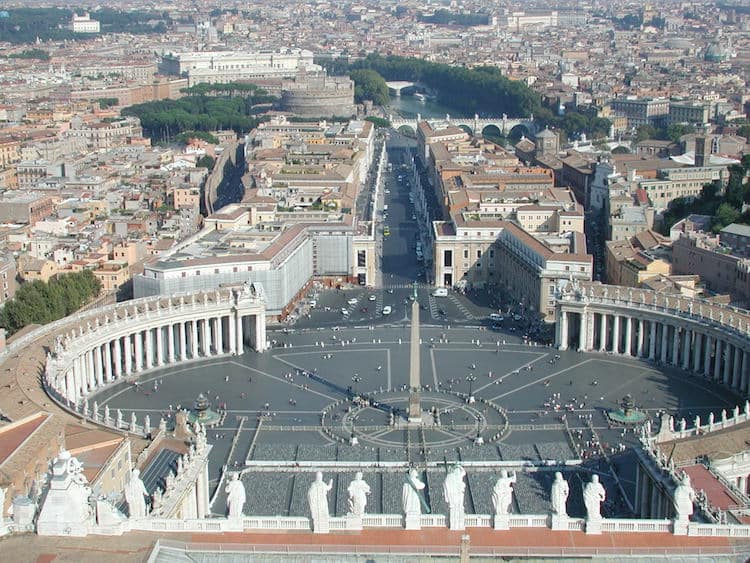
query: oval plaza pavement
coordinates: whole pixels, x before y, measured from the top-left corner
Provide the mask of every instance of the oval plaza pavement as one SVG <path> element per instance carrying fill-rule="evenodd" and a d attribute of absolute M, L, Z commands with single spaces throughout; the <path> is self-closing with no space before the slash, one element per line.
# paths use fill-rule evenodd
<path fill-rule="evenodd" d="M 592 445 L 592 431 L 598 434 L 598 442 L 616 455 L 620 444 L 634 444 L 634 434 L 609 427 L 604 410 L 616 408 L 624 395 L 631 394 L 637 406 L 654 416 L 664 410 L 687 420 L 739 404 L 740 398 L 729 390 L 675 368 L 657 366 L 652 362 L 608 354 L 581 353 L 525 343 L 513 333 L 495 332 L 484 327 L 422 326 L 421 379 L 424 389 L 447 391 L 446 396 L 472 394 L 479 400 L 473 413 L 482 415 L 481 399 L 491 400 L 507 412 L 507 426 L 500 440 L 477 447 L 466 435 L 477 420 L 470 411 L 459 408 L 442 415 L 442 426 L 421 431 L 389 429 L 386 416 L 362 419 L 361 445 L 353 447 L 322 431 L 321 412 L 329 408 L 331 427 L 346 419 L 351 404 L 346 397 L 404 389 L 409 377 L 409 324 L 399 323 L 389 326 L 343 327 L 267 333 L 272 347 L 264 353 L 183 362 L 176 366 L 149 371 L 138 378 L 111 386 L 96 395 L 100 408 L 120 409 L 126 421 L 134 411 L 140 421 L 147 413 L 152 421 L 170 417 L 177 408 L 190 408 L 199 393 L 204 393 L 215 407 L 226 408 L 226 418 L 207 436 L 214 445 L 210 458 L 209 477 L 215 483 L 222 465 L 242 470 L 247 459 L 284 461 L 350 459 L 418 462 L 467 459 L 520 460 L 568 459 L 576 457 L 569 437 L 575 439 L 588 463 L 596 463 L 600 450 Z M 284 477 L 249 473 L 244 476 L 248 491 L 248 513 L 304 515 L 303 483 L 293 484 L 294 474 Z M 397 512 L 401 475 L 393 474 L 377 480 L 389 493 L 378 494 L 372 512 Z M 517 486 L 519 505 L 525 501 L 530 509 L 543 502 L 548 476 L 540 473 L 538 480 L 522 478 Z M 346 513 L 345 493 L 335 504 L 335 514 Z M 346 487 L 352 476 L 344 473 L 337 477 L 337 487 Z M 211 511 L 223 515 L 224 508 L 220 494 Z M 489 439 L 495 431 L 488 416 L 483 434 Z M 482 474 L 468 480 L 483 489 Z M 569 435 L 560 419 L 564 415 L 571 430 Z"/>

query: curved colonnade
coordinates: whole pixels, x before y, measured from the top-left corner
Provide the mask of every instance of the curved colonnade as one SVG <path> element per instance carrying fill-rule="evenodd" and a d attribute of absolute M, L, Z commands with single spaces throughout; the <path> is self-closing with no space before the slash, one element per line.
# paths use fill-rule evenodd
<path fill-rule="evenodd" d="M 251 285 L 215 291 L 178 296 L 146 298 L 108 306 L 76 317 L 61 327 L 57 335 L 54 352 L 48 353 L 44 377 L 45 387 L 49 395 L 63 406 L 89 417 L 94 421 L 133 432 L 148 433 L 147 423 L 137 428 L 134 420 L 125 425 L 118 414 L 117 421 L 111 420 L 107 411 L 102 417 L 96 407 L 89 411 L 88 396 L 129 376 L 135 376 L 144 371 L 172 364 L 224 355 L 238 355 L 243 353 L 245 344 L 260 352 L 266 348 L 265 301 L 262 290 Z"/>
<path fill-rule="evenodd" d="M 571 287 L 557 299 L 555 345 L 562 350 L 574 348 L 582 352 L 597 351 L 646 359 L 694 373 L 730 388 L 743 396 L 748 396 L 750 381 L 750 312 L 713 303 L 703 299 L 661 294 L 647 290 L 585 282 Z"/>

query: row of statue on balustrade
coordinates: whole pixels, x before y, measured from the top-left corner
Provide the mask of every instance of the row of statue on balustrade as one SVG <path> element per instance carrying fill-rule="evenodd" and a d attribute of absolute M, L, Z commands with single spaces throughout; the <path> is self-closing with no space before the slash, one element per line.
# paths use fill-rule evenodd
<path fill-rule="evenodd" d="M 463 529 L 465 518 L 464 500 L 466 487 L 466 470 L 458 464 L 448 468 L 441 492 L 448 507 L 448 524 L 451 529 Z M 328 495 L 333 486 L 333 480 L 324 481 L 322 472 L 318 472 L 308 490 L 307 497 L 314 531 L 324 533 L 330 530 L 329 521 L 330 517 Z M 410 469 L 402 486 L 402 509 L 408 525 L 409 520 L 431 512 L 423 494 L 426 484 L 420 478 L 418 470 Z M 492 490 L 491 496 L 496 522 L 511 516 L 513 497 L 513 485 L 516 481 L 516 473 L 503 469 Z M 594 473 L 582 489 L 587 522 L 598 522 L 602 520 L 601 504 L 606 498 L 606 490 Z M 347 487 L 348 499 L 348 517 L 363 519 L 371 489 L 360 471 Z M 674 491 L 673 502 L 677 521 L 687 522 L 693 512 L 694 493 L 688 476 L 684 475 Z M 552 516 L 559 519 L 568 519 L 567 504 L 570 487 L 561 472 L 556 472 L 550 493 Z M 234 474 L 224 490 L 227 495 L 228 515 L 230 519 L 242 517 L 246 496 L 245 488 L 238 474 Z"/>

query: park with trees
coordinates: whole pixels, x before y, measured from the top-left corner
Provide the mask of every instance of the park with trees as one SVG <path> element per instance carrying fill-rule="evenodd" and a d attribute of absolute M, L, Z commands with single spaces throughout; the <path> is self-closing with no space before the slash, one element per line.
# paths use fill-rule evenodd
<path fill-rule="evenodd" d="M 184 90 L 187 95 L 179 99 L 172 99 L 148 102 L 127 107 L 122 110 L 122 115 L 134 116 L 139 118 L 145 134 L 155 142 L 185 142 L 187 131 L 194 137 L 207 138 L 198 134 L 219 130 L 233 129 L 239 136 L 256 127 L 260 121 L 255 115 L 256 105 L 264 105 L 277 99 L 255 85 L 240 83 L 228 84 L 200 84 Z"/>
<path fill-rule="evenodd" d="M 62 318 L 76 311 L 100 294 L 101 282 L 89 269 L 78 272 L 61 274 L 49 280 L 49 282 L 37 281 L 22 284 L 16 292 L 13 298 L 6 302 L 0 312 L 0 325 L 11 335 L 30 324 L 45 324 Z"/>

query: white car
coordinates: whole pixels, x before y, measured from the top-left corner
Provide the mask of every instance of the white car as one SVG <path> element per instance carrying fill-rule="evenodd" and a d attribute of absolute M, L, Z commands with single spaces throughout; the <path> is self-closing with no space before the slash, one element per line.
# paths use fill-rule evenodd
<path fill-rule="evenodd" d="M 368 300 L 372 302 L 372 301 L 376 301 L 377 297 L 374 295 L 370 295 L 368 298 Z"/>
<path fill-rule="evenodd" d="M 313 299 L 309 301 L 309 307 L 311 308 L 315 308 L 317 304 L 317 301 Z"/>
<path fill-rule="evenodd" d="M 521 315 L 515 314 L 514 313 L 513 318 L 516 321 L 520 321 L 524 318 Z"/>
<path fill-rule="evenodd" d="M 347 316 L 350 314 L 348 310 L 344 308 L 341 309 L 341 314 L 346 317 Z"/>
<path fill-rule="evenodd" d="M 493 313 L 489 315 L 489 319 L 492 321 L 500 322 L 504 321 L 504 317 L 501 315 L 497 313 Z"/>
<path fill-rule="evenodd" d="M 384 192 L 385 194 L 389 194 L 391 193 L 390 189 L 386 189 Z"/>
<path fill-rule="evenodd" d="M 356 298 L 351 298 L 346 302 L 350 305 L 355 305 L 358 303 L 358 299 Z"/>
<path fill-rule="evenodd" d="M 382 311 L 383 316 L 388 315 L 392 312 L 392 310 L 391 306 L 385 306 Z"/>

